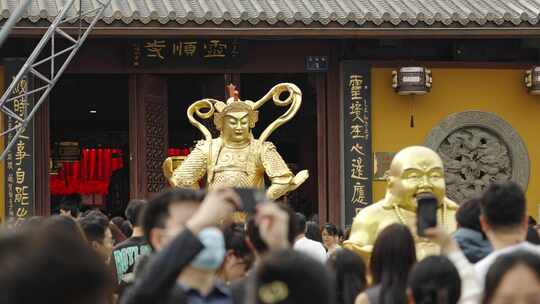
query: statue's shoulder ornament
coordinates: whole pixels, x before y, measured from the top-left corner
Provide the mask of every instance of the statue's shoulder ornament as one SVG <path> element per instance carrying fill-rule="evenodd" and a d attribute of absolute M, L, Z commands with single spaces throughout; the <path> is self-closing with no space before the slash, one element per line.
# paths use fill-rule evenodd
<path fill-rule="evenodd" d="M 209 140 L 205 139 L 198 140 L 195 146 L 195 149 L 201 150 L 203 153 L 208 154 L 208 151 L 211 145 L 213 150 L 220 147 L 220 146 L 222 142 L 220 137 Z"/>
<path fill-rule="evenodd" d="M 273 150 L 277 150 L 276 146 L 271 142 L 267 141 L 264 141 L 262 144 L 263 153 L 264 152 Z"/>

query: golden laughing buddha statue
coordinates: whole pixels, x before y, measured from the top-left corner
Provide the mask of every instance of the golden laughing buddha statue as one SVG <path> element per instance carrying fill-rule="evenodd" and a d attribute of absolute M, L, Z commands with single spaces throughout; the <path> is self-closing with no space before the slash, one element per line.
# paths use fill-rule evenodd
<path fill-rule="evenodd" d="M 387 226 L 394 223 L 400 223 L 409 227 L 415 238 L 417 255 L 420 260 L 426 256 L 439 253 L 439 246 L 425 238 L 419 237 L 416 233 L 416 195 L 428 192 L 435 195 L 439 203 L 437 211 L 437 224 L 444 226 L 450 233 L 456 229 L 455 215 L 458 205 L 445 196 L 445 185 L 443 164 L 440 158 L 435 152 L 428 148 L 420 146 L 411 146 L 402 150 L 395 156 L 387 173 L 387 190 L 384 198 L 376 203 L 360 211 L 353 220 L 350 238 L 345 242 L 344 246 L 358 253 L 367 261 L 370 256 L 374 243 L 379 233 Z"/>
<path fill-rule="evenodd" d="M 211 99 L 198 100 L 187 109 L 188 120 L 203 133 L 205 140 L 201 140 L 182 163 L 173 171 L 169 180 L 171 186 L 199 188 L 199 181 L 206 175 L 206 185 L 209 189 L 226 186 L 233 187 L 253 187 L 264 188 L 264 174 L 269 177 L 271 183 L 266 192 L 269 199 L 276 199 L 300 186 L 309 177 L 307 169 L 294 176 L 272 143 L 265 140 L 280 126 L 292 119 L 299 109 L 301 104 L 301 91 L 296 85 L 288 83 L 275 85 L 263 98 L 256 102 L 247 100 L 243 101 L 239 99 L 238 94 L 233 85 L 228 86 L 230 97 L 226 103 Z M 263 131 L 258 139 L 254 138 L 251 131 L 258 119 L 258 113 L 257 109 L 271 98 L 277 106 L 289 106 L 286 112 L 271 124 Z M 213 138 L 208 129 L 194 118 L 194 114 L 204 119 L 208 119 L 213 116 L 215 125 L 220 134 L 219 138 Z M 284 100 L 280 100 L 280 95 L 288 91 L 288 97 Z"/>

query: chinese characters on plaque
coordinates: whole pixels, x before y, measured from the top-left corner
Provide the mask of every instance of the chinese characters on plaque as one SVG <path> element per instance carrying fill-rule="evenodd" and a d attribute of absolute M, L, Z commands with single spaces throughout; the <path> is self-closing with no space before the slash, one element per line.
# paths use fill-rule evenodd
<path fill-rule="evenodd" d="M 165 64 L 212 64 L 233 65 L 240 63 L 240 43 L 235 40 L 212 39 L 202 40 L 148 39 L 135 41 L 131 45 L 131 49 L 132 66 L 136 67 L 153 66 L 161 66 Z"/>
<path fill-rule="evenodd" d="M 5 198 L 6 214 L 8 218 L 26 218 L 34 215 L 34 206 L 33 202 L 34 198 L 34 135 L 33 133 L 34 127 L 32 119 L 8 153 L 6 157 L 5 181 L 6 185 Z M 23 77 L 16 85 L 11 97 L 18 97 L 7 103 L 7 107 L 17 116 L 24 119 L 29 113 L 32 107 L 32 100 L 25 95 L 33 86 L 32 79 L 28 77 Z M 5 70 L 6 88 L 8 86 L 24 62 L 24 59 L 4 59 Z M 15 118 L 5 114 L 4 127 L 6 131 L 14 127 L 18 122 Z M 11 131 L 6 138 L 6 144 L 14 137 L 15 133 Z"/>
<path fill-rule="evenodd" d="M 343 154 L 344 194 L 345 214 L 346 224 L 350 224 L 353 218 L 358 210 L 372 203 L 372 163 L 371 140 L 371 94 L 370 67 L 364 63 L 355 61 L 344 61 L 341 66 L 342 80 L 341 86 L 342 94 L 342 110 Z"/>

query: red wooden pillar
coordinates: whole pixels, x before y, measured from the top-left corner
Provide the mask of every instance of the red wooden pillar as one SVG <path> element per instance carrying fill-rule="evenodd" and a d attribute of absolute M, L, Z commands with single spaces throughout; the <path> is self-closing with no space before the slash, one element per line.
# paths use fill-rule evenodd
<path fill-rule="evenodd" d="M 34 143 L 34 148 L 35 180 L 35 205 L 34 209 L 35 215 L 46 216 L 51 214 L 50 192 L 49 183 L 49 177 L 50 141 L 50 126 L 49 103 L 49 98 L 43 103 L 35 114 L 34 133 L 35 140 Z"/>
<path fill-rule="evenodd" d="M 328 202 L 328 155 L 327 151 L 328 147 L 327 124 L 327 87 L 326 74 L 317 74 L 315 82 L 316 82 L 317 106 L 317 153 L 318 201 L 318 206 L 319 222 L 322 223 L 327 222 L 329 217 Z"/>
<path fill-rule="evenodd" d="M 130 76 L 129 86 L 130 90 L 130 198 L 148 198 L 160 192 L 167 184 L 162 172 L 162 163 L 167 156 L 168 141 L 167 78 L 164 76 L 144 74 Z"/>
<path fill-rule="evenodd" d="M 328 167 L 327 171 L 328 185 L 328 221 L 337 225 L 341 225 L 342 219 L 342 203 L 341 194 L 342 190 L 341 171 L 341 148 L 342 144 L 341 139 L 341 115 L 340 111 L 341 107 L 340 100 L 340 74 L 338 58 L 338 49 L 337 45 L 331 45 L 331 49 L 329 59 L 329 69 L 327 73 L 326 112 L 327 122 L 327 153 Z"/>

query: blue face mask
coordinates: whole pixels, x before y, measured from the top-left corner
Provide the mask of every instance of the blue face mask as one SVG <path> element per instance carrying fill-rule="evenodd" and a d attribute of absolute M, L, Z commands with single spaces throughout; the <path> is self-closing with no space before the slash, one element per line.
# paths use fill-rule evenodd
<path fill-rule="evenodd" d="M 225 253 L 225 246 L 223 233 L 219 229 L 212 227 L 201 230 L 197 235 L 199 239 L 204 246 L 204 248 L 193 260 L 190 265 L 195 268 L 204 270 L 213 271 L 218 269 L 221 265 L 224 259 Z"/>

